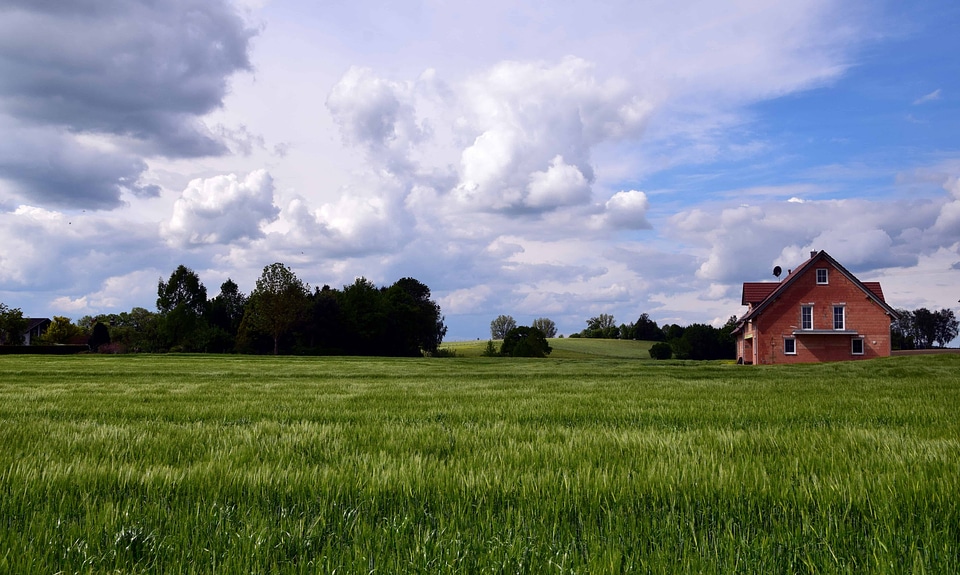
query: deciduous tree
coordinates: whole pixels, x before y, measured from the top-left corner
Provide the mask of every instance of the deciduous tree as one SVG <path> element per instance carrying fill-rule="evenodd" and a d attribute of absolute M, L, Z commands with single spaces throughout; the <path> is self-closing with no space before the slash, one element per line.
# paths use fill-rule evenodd
<path fill-rule="evenodd" d="M 446 329 L 439 305 L 429 298 L 431 294 L 429 287 L 415 279 L 407 277 L 399 280 L 385 291 L 390 342 L 394 352 L 390 355 L 418 356 L 425 352 L 432 353 L 436 352 L 446 333 Z"/>
<path fill-rule="evenodd" d="M 619 337 L 619 329 L 616 325 L 614 316 L 609 314 L 601 314 L 595 317 L 592 317 L 586 321 L 588 327 L 581 333 L 584 337 L 591 338 L 596 338 L 615 339 Z"/>
<path fill-rule="evenodd" d="M 0 302 L 0 345 L 23 345 L 23 335 L 27 328 L 28 324 L 27 319 L 23 317 L 22 311 L 18 308 L 11 308 Z"/>
<path fill-rule="evenodd" d="M 517 327 L 516 322 L 512 316 L 508 315 L 499 315 L 498 317 L 491 321 L 490 327 L 491 331 L 491 336 L 493 340 L 503 340 L 509 331 Z"/>
<path fill-rule="evenodd" d="M 388 323 L 387 306 L 383 293 L 369 280 L 360 276 L 350 285 L 344 287 L 338 298 L 343 327 L 343 337 L 348 353 L 362 355 L 389 354 L 383 351 L 390 346 L 387 341 Z"/>
<path fill-rule="evenodd" d="M 239 289 L 236 283 L 228 278 L 221 286 L 219 294 L 209 301 L 208 311 L 206 315 L 211 328 L 211 346 L 215 351 L 228 352 L 234 349 L 235 341 L 243 316 L 247 298 Z"/>
<path fill-rule="evenodd" d="M 891 331 L 892 345 L 893 349 L 904 350 L 910 350 L 915 349 L 914 324 L 913 312 L 905 309 L 896 309 L 898 316 L 891 324 Z"/>
<path fill-rule="evenodd" d="M 936 339 L 937 321 L 935 314 L 926 308 L 920 308 L 913 311 L 913 334 L 917 348 L 924 349 L 931 347 Z"/>
<path fill-rule="evenodd" d="M 942 309 L 935 313 L 935 333 L 934 338 L 938 346 L 942 348 L 958 336 L 958 328 L 960 328 L 960 322 L 956 319 L 952 310 L 946 309 Z"/>
<path fill-rule="evenodd" d="M 298 278 L 293 271 L 283 264 L 278 262 L 265 267 L 256 283 L 256 287 L 250 295 L 246 309 L 246 318 L 252 327 L 269 335 L 273 340 L 273 353 L 278 356 L 280 338 L 287 333 L 303 318 L 306 311 L 309 287 Z"/>
<path fill-rule="evenodd" d="M 633 339 L 648 341 L 664 341 L 664 334 L 655 321 L 651 319 L 647 313 L 642 313 L 638 319 L 634 324 L 633 329 Z"/>
<path fill-rule="evenodd" d="M 161 279 L 158 283 L 158 293 L 157 306 L 158 310 L 162 315 L 178 308 L 191 312 L 195 317 L 204 313 L 207 302 L 207 290 L 200 281 L 199 276 L 192 270 L 183 265 L 179 265 L 171 275 L 169 281 L 165 282 Z"/>
<path fill-rule="evenodd" d="M 54 316 L 53 320 L 43 335 L 40 339 L 41 343 L 56 344 L 65 344 L 72 338 L 83 333 L 83 329 L 78 326 L 73 324 L 70 318 L 62 316 Z"/>
<path fill-rule="evenodd" d="M 531 326 L 540 330 L 546 338 L 555 338 L 557 334 L 557 328 L 555 322 L 548 318 L 538 318 L 532 322 Z"/>
<path fill-rule="evenodd" d="M 171 275 L 168 282 L 158 281 L 158 291 L 157 308 L 160 314 L 159 331 L 162 340 L 161 347 L 177 350 L 203 350 L 206 346 L 206 324 L 201 320 L 207 307 L 207 291 L 196 272 L 181 264 Z"/>

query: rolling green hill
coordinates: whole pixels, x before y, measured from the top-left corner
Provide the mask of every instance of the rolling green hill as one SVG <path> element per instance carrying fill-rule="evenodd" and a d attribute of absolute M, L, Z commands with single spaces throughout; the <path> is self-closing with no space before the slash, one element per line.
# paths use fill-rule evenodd
<path fill-rule="evenodd" d="M 591 358 L 638 359 L 650 360 L 649 350 L 654 342 L 645 341 L 581 338 L 553 338 L 548 341 L 553 350 L 549 357 L 554 359 Z M 455 352 L 458 357 L 477 357 L 481 356 L 487 344 L 486 340 L 453 342 L 441 344 L 441 348 Z"/>

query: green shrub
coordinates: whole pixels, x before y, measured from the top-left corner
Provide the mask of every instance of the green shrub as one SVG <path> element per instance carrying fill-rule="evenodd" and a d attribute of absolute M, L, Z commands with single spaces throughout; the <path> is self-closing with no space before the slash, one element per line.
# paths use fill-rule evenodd
<path fill-rule="evenodd" d="M 503 356 L 518 357 L 545 357 L 551 353 L 552 349 L 548 343 L 542 331 L 534 327 L 521 326 L 511 329 L 505 336 L 500 352 Z"/>
<path fill-rule="evenodd" d="M 496 357 L 500 355 L 497 347 L 492 340 L 488 340 L 488 341 L 481 355 L 485 357 Z"/>
<path fill-rule="evenodd" d="M 667 342 L 658 342 L 651 346 L 649 352 L 652 359 L 661 360 L 671 359 L 672 355 L 672 347 Z"/>

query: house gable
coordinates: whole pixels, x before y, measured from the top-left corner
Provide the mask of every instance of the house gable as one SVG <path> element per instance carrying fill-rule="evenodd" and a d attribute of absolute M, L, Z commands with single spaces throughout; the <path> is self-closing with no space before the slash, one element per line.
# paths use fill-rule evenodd
<path fill-rule="evenodd" d="M 742 302 L 749 307 L 735 330 L 739 358 L 748 363 L 790 363 L 857 359 L 890 355 L 890 322 L 898 314 L 885 301 L 879 282 L 862 282 L 826 253 L 822 251 L 813 253 L 810 258 L 780 282 L 745 282 Z"/>
<path fill-rule="evenodd" d="M 27 327 L 23 334 L 24 345 L 31 345 L 35 339 L 40 338 L 46 331 L 52 322 L 49 318 L 24 318 L 27 322 Z"/>

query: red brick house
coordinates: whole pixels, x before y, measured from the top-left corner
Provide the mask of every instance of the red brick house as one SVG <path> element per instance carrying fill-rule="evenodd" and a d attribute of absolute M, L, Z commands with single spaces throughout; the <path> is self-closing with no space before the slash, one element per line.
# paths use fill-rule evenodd
<path fill-rule="evenodd" d="M 747 282 L 743 284 L 742 304 L 749 308 L 739 321 L 735 332 L 738 358 L 745 363 L 762 364 L 800 363 L 877 358 L 891 355 L 891 321 L 898 316 L 896 311 L 886 303 L 879 282 L 861 282 L 824 251 L 811 252 L 811 257 L 779 282 Z"/>

